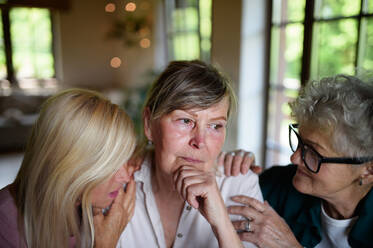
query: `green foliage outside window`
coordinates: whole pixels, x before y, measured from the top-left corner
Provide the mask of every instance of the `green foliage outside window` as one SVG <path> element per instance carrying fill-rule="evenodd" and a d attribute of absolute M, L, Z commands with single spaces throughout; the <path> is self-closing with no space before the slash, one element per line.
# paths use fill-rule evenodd
<path fill-rule="evenodd" d="M 211 14 L 212 0 L 189 0 L 181 1 L 174 1 L 177 2 L 177 6 L 173 9 L 171 14 L 172 24 L 168 31 L 170 36 L 170 52 L 172 55 L 171 59 L 182 60 L 201 59 L 207 61 L 210 59 L 211 42 Z"/>
<path fill-rule="evenodd" d="M 48 9 L 26 8 L 13 8 L 10 12 L 10 26 L 13 57 L 13 64 L 17 79 L 18 78 L 49 78 L 54 77 L 54 62 L 52 50 L 52 33 L 50 13 Z"/>

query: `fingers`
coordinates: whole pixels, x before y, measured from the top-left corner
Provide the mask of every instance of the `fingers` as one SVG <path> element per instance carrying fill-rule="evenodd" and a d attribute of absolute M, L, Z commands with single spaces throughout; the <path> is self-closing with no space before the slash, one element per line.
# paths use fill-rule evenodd
<path fill-rule="evenodd" d="M 201 190 L 206 186 L 206 183 L 208 180 L 207 172 L 199 171 L 194 168 L 186 166 L 182 166 L 175 172 L 174 176 L 175 188 L 179 193 L 182 197 L 185 200 L 194 208 L 198 209 L 199 205 L 197 198 L 201 194 Z"/>
<path fill-rule="evenodd" d="M 239 196 L 234 196 L 230 198 L 234 201 L 256 209 L 257 211 L 262 212 L 263 212 L 268 208 L 269 204 L 265 204 L 254 198 L 242 195 L 237 195 Z"/>
<path fill-rule="evenodd" d="M 224 159 L 224 172 L 226 176 L 231 176 L 232 167 L 232 163 L 234 155 L 234 153 L 229 152 L 225 154 Z"/>
<path fill-rule="evenodd" d="M 124 199 L 123 206 L 126 210 L 129 215 L 129 220 L 131 219 L 134 213 L 135 204 L 136 198 L 136 184 L 134 180 L 132 178 L 129 183 L 127 185 L 126 191 L 124 194 Z"/>
<path fill-rule="evenodd" d="M 235 152 L 235 156 L 233 158 L 232 164 L 233 163 L 231 170 L 231 175 L 236 176 L 239 174 L 242 168 L 243 167 L 247 167 L 247 165 L 243 163 L 244 159 L 244 154 L 246 153 L 242 150 L 238 150 L 240 151 Z M 249 168 L 246 168 L 246 172 L 248 169 Z"/>
<path fill-rule="evenodd" d="M 236 176 L 240 173 L 244 174 L 248 173 L 249 169 L 254 169 L 252 170 L 256 173 L 260 173 L 261 171 L 261 167 L 253 165 L 255 164 L 255 157 L 253 153 L 248 151 L 243 150 L 239 149 L 241 150 L 231 151 L 233 152 L 223 153 L 223 151 L 219 157 L 219 161 L 223 159 L 221 157 L 225 156 L 224 157 L 224 172 L 226 176 Z"/>
<path fill-rule="evenodd" d="M 229 214 L 238 215 L 245 217 L 247 219 L 252 220 L 256 220 L 261 219 L 261 215 L 263 215 L 255 209 L 245 206 L 229 206 L 228 208 L 228 212 Z"/>
<path fill-rule="evenodd" d="M 255 157 L 253 153 L 251 152 L 245 152 L 243 158 L 241 169 L 241 173 L 244 174 L 248 173 L 249 169 L 251 169 L 257 167 L 256 165 L 255 167 Z"/>

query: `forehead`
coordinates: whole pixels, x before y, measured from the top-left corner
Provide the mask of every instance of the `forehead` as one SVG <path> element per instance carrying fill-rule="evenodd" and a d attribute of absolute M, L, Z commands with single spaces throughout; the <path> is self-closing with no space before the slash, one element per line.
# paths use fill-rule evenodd
<path fill-rule="evenodd" d="M 304 142 L 313 145 L 314 148 L 318 148 L 325 152 L 331 153 L 332 154 L 336 154 L 332 146 L 332 134 L 328 129 L 324 128 L 319 128 L 311 126 L 301 125 L 299 127 L 299 134 Z"/>
<path fill-rule="evenodd" d="M 178 109 L 174 111 L 176 111 L 178 110 L 187 112 L 191 114 L 197 115 L 205 113 L 204 114 L 223 116 L 226 120 L 227 118 L 229 106 L 229 101 L 228 97 L 224 97 L 221 101 L 215 104 L 214 104 L 207 108 L 200 108 L 198 107 L 186 109 Z"/>

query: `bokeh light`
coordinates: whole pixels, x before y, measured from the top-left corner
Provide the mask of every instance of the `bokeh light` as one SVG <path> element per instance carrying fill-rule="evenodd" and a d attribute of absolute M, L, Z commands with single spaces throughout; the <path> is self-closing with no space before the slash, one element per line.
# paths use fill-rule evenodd
<path fill-rule="evenodd" d="M 115 68 L 119 68 L 121 66 L 122 62 L 120 58 L 118 57 L 113 57 L 110 62 L 111 67 Z"/>
<path fill-rule="evenodd" d="M 116 7 L 114 3 L 108 3 L 105 7 L 105 11 L 111 13 L 115 11 Z"/>
<path fill-rule="evenodd" d="M 144 38 L 140 40 L 140 46 L 143 48 L 149 48 L 151 44 L 150 40 L 148 38 Z"/>
<path fill-rule="evenodd" d="M 136 9 L 136 4 L 132 2 L 130 2 L 125 5 L 125 10 L 129 12 L 134 12 Z"/>

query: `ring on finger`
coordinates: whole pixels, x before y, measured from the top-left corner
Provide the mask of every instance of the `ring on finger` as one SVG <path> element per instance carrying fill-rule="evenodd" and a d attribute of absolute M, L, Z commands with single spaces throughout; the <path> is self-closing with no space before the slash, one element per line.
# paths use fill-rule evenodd
<path fill-rule="evenodd" d="M 244 231 L 247 232 L 253 232 L 253 231 L 250 224 L 250 220 L 248 219 L 247 218 L 244 224 Z"/>
<path fill-rule="evenodd" d="M 231 157 L 232 156 L 235 156 L 237 154 L 234 152 L 230 152 Z"/>

